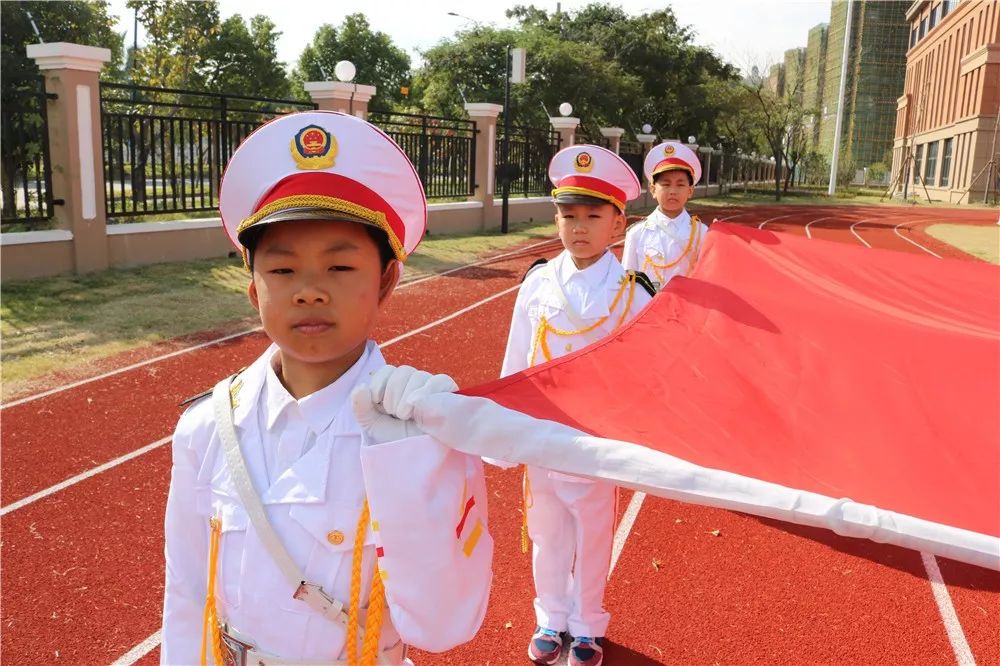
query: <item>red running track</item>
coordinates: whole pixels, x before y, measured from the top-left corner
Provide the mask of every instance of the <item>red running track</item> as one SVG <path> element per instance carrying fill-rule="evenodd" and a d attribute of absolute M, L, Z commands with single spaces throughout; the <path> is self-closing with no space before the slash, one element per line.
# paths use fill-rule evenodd
<path fill-rule="evenodd" d="M 169 435 L 179 413 L 176 403 L 253 359 L 267 342 L 256 334 L 175 357 L 3 410 L 2 472 L 3 540 L 3 631 L 0 647 L 12 663 L 110 663 L 157 632 L 162 591 L 162 518 L 169 472 L 169 449 L 164 445 L 12 511 L 12 503 Z M 954 663 L 962 649 L 948 633 L 920 554 L 729 512 L 645 498 L 611 578 L 606 602 L 614 617 L 609 633 L 608 664 L 733 663 Z M 489 469 L 491 524 L 497 544 L 495 582 L 490 608 L 478 639 L 445 655 L 417 655 L 417 664 L 523 664 L 525 644 L 532 628 L 530 563 L 519 551 L 520 490 L 517 472 Z M 920 230 L 935 218 L 977 224 L 995 223 L 991 212 L 848 207 L 756 208 L 708 211 L 717 217 L 792 233 L 809 233 L 813 238 L 860 244 L 850 225 L 873 247 L 931 255 L 895 234 L 896 224 L 913 223 L 909 238 L 942 256 L 955 256 Z M 509 293 L 386 348 L 387 358 L 453 374 L 463 387 L 489 379 L 498 372 L 514 294 Z M 417 284 L 399 292 L 375 336 L 383 342 L 511 288 L 540 251 Z M 1000 663 L 1000 574 L 937 559 L 962 638 L 977 663 Z M 155 648 L 140 661 L 152 664 L 158 652 Z M 455 354 L 455 349 L 475 349 L 475 354 Z M 622 510 L 632 494 L 622 492 Z M 767 222 L 793 211 L 796 216 Z"/>

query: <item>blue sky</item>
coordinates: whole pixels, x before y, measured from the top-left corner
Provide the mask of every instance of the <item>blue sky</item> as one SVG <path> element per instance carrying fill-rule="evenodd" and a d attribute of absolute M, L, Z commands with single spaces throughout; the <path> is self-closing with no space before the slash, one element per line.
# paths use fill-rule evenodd
<path fill-rule="evenodd" d="M 219 0 L 223 19 L 238 12 L 246 18 L 259 13 L 269 16 L 283 33 L 279 41 L 279 56 L 289 67 L 294 65 L 304 45 L 310 41 L 318 24 L 325 23 L 338 24 L 346 14 L 364 12 L 373 27 L 389 34 L 397 45 L 407 50 L 415 64 L 419 63 L 419 50 L 428 48 L 469 23 L 463 19 L 449 16 L 448 11 L 454 11 L 486 24 L 507 25 L 504 10 L 518 2 L 461 2 L 457 0 L 425 0 L 421 2 L 386 0 L 379 4 L 369 0 L 284 0 Z M 665 0 L 657 3 L 646 0 L 620 0 L 617 4 L 633 15 L 670 5 L 683 25 L 690 25 L 697 34 L 697 43 L 711 47 L 733 65 L 748 68 L 752 65 L 762 66 L 780 60 L 785 49 L 805 45 L 808 29 L 829 19 L 830 0 Z M 126 0 L 110 0 L 111 11 L 120 17 L 119 30 L 127 32 L 127 44 L 132 42 L 132 13 L 125 5 Z M 572 10 L 588 4 L 590 0 L 562 0 L 562 10 Z M 531 4 L 555 12 L 556 2 L 522 3 Z M 139 42 L 144 38 L 140 27 Z"/>

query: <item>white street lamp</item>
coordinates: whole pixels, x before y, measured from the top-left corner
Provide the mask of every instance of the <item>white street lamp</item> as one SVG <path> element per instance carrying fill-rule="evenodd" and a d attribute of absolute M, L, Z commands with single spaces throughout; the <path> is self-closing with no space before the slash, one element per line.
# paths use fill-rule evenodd
<path fill-rule="evenodd" d="M 350 61 L 346 60 L 342 60 L 336 63 L 334 72 L 335 76 L 339 81 L 346 82 L 352 82 L 356 74 L 356 66 Z"/>
<path fill-rule="evenodd" d="M 573 113 L 573 108 L 571 104 L 567 102 L 563 102 L 559 107 L 560 114 L 564 117 L 568 117 Z"/>
<path fill-rule="evenodd" d="M 356 67 L 350 60 L 342 60 L 336 63 L 334 72 L 335 76 L 339 81 L 347 83 L 352 83 L 352 92 L 349 101 L 349 114 L 353 116 L 353 98 L 356 91 L 356 85 L 352 82 L 356 74 Z"/>

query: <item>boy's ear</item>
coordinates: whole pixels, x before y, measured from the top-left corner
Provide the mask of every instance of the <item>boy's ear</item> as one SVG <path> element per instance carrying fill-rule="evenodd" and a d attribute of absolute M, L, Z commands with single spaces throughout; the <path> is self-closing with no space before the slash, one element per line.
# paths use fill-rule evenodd
<path fill-rule="evenodd" d="M 388 263 L 380 278 L 379 295 L 379 306 L 382 306 L 393 292 L 401 276 L 400 269 L 400 263 L 397 259 Z"/>
<path fill-rule="evenodd" d="M 625 213 L 616 207 L 615 209 L 616 213 L 615 218 L 613 229 L 615 234 L 619 234 L 623 232 L 626 226 L 627 220 Z"/>
<path fill-rule="evenodd" d="M 249 300 L 254 308 L 259 311 L 259 297 L 254 279 L 251 276 L 251 280 L 248 286 L 248 296 Z"/>

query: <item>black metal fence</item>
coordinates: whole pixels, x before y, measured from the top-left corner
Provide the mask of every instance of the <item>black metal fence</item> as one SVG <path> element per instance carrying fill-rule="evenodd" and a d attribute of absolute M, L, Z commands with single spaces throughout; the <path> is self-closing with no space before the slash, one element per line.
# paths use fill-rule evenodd
<path fill-rule="evenodd" d="M 643 165 L 645 156 L 643 149 L 642 144 L 635 142 L 622 141 L 619 145 L 619 154 L 621 158 L 630 165 L 641 182 L 644 182 Z"/>
<path fill-rule="evenodd" d="M 102 135 L 106 189 L 106 210 L 108 218 L 135 217 L 181 212 L 211 211 L 218 207 L 218 187 L 226 164 L 242 140 L 259 126 L 276 116 L 295 111 L 316 109 L 313 102 L 250 97 L 101 82 Z"/>
<path fill-rule="evenodd" d="M 610 149 L 611 145 L 611 141 L 609 137 L 604 137 L 599 130 L 593 130 L 581 127 L 576 132 L 576 144 L 588 144 Z"/>
<path fill-rule="evenodd" d="M 428 198 L 465 198 L 473 195 L 477 184 L 475 180 L 475 161 L 477 134 L 476 122 L 470 120 L 400 113 L 371 112 L 368 117 L 369 122 L 379 127 L 402 148 L 416 168 Z"/>
<path fill-rule="evenodd" d="M 495 147 L 497 159 L 494 181 L 494 192 L 500 193 L 505 175 L 510 177 L 509 193 L 516 195 L 548 194 L 553 189 L 546 170 L 553 155 L 560 150 L 561 140 L 558 132 L 550 128 L 532 128 L 516 127 L 511 130 L 509 146 L 509 169 L 505 170 L 502 162 L 503 128 L 501 124 L 498 128 Z"/>
<path fill-rule="evenodd" d="M 39 75 L 4 85 L 5 98 L 0 108 L 0 186 L 2 201 L 2 225 L 46 222 L 53 214 L 52 184 L 47 111 L 47 100 L 56 98 L 55 94 L 46 94 L 44 78 Z"/>

